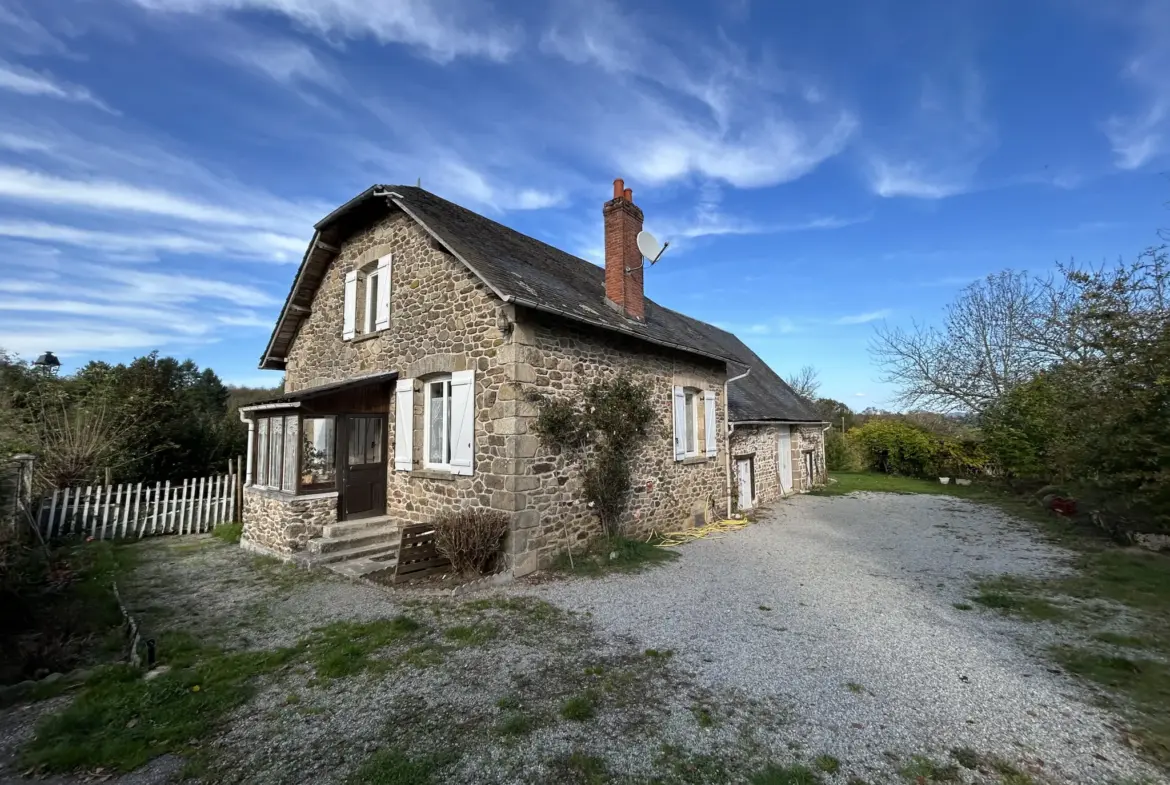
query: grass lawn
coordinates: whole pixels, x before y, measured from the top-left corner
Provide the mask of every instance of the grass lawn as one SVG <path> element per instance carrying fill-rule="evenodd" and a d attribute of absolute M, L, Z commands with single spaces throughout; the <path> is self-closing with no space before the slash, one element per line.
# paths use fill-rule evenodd
<path fill-rule="evenodd" d="M 1170 769 L 1170 556 L 1113 543 L 1100 531 L 1083 523 L 1050 515 L 1031 499 L 986 485 L 957 486 L 929 480 L 867 473 L 829 473 L 834 482 L 814 493 L 830 497 L 858 491 L 947 495 L 990 504 L 1034 524 L 1039 533 L 1075 554 L 1070 575 L 1039 580 L 994 575 L 979 583 L 971 599 L 977 606 L 1023 619 L 1059 624 L 1068 634 L 1068 642 L 1051 648 L 1050 656 L 1068 672 L 1108 689 L 1102 702 L 1130 719 L 1133 738 L 1145 755 Z"/>

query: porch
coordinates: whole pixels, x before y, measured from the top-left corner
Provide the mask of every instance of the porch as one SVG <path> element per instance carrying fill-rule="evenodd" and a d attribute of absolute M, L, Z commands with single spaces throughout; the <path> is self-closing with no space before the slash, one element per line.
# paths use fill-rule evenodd
<path fill-rule="evenodd" d="M 315 565 L 343 565 L 345 573 L 360 574 L 393 568 L 399 541 L 399 523 L 386 514 L 390 401 L 398 374 L 391 371 L 335 383 L 311 387 L 241 407 L 240 417 L 248 426 L 248 446 L 243 498 L 243 547 L 282 558 Z"/>

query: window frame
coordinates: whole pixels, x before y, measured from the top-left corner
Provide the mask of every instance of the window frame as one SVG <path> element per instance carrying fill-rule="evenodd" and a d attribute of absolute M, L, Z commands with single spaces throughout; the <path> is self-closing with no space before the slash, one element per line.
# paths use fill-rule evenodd
<path fill-rule="evenodd" d="M 377 296 L 378 290 L 382 283 L 377 266 L 362 273 L 364 296 L 364 302 L 362 320 L 362 329 L 359 335 L 367 335 L 377 332 L 376 326 L 377 320 Z"/>
<path fill-rule="evenodd" d="M 339 477 L 337 447 L 337 415 L 329 414 L 301 414 L 299 417 L 297 462 L 298 470 L 296 476 L 296 493 L 313 493 L 337 490 Z M 326 420 L 331 421 L 331 437 L 333 441 L 332 450 L 333 457 L 332 466 L 332 480 L 327 483 L 303 483 L 303 477 L 305 473 L 304 453 L 305 420 Z"/>
<path fill-rule="evenodd" d="M 684 419 L 687 425 L 687 431 L 684 435 L 684 458 L 694 458 L 705 453 L 705 449 L 700 453 L 699 444 L 700 438 L 699 419 L 701 415 L 700 411 L 704 404 L 702 391 L 696 388 L 684 387 Z M 686 418 L 685 414 L 689 402 L 692 416 Z"/>
<path fill-rule="evenodd" d="M 451 387 L 452 378 L 450 373 L 423 380 L 424 403 L 423 422 L 423 467 L 428 470 L 452 472 L 451 460 L 452 454 L 450 429 L 452 414 L 451 408 L 452 404 Z M 443 420 L 442 437 L 444 462 L 435 462 L 431 460 L 432 435 L 431 431 L 432 401 L 431 388 L 435 385 L 443 385 L 444 395 L 439 398 L 443 403 Z"/>
<path fill-rule="evenodd" d="M 291 495 L 298 495 L 334 491 L 339 489 L 339 472 L 336 446 L 337 430 L 337 416 L 330 414 L 311 414 L 285 411 L 277 413 L 259 415 L 254 418 L 254 436 L 252 448 L 253 467 L 251 487 Z M 332 420 L 333 458 L 333 479 L 328 483 L 306 484 L 302 482 L 304 453 L 303 446 L 304 423 L 307 420 Z M 290 477 L 287 462 L 290 435 L 294 440 L 295 448 L 293 456 L 295 467 Z M 275 422 L 281 423 L 279 429 L 273 427 Z M 275 476 L 276 484 L 270 482 Z"/>

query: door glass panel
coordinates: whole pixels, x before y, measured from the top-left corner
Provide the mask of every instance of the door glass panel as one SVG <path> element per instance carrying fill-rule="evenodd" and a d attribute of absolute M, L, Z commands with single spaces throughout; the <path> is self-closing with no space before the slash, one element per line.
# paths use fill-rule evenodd
<path fill-rule="evenodd" d="M 306 417 L 303 421 L 303 428 L 301 444 L 301 486 L 327 486 L 335 483 L 335 458 L 334 419 L 330 417 Z"/>
<path fill-rule="evenodd" d="M 366 420 L 362 418 L 348 418 L 348 431 L 347 460 L 349 467 L 364 464 L 364 446 L 366 435 Z"/>
<path fill-rule="evenodd" d="M 381 462 L 382 458 L 383 442 L 383 427 L 382 418 L 366 418 L 365 462 L 368 464 L 373 464 Z"/>

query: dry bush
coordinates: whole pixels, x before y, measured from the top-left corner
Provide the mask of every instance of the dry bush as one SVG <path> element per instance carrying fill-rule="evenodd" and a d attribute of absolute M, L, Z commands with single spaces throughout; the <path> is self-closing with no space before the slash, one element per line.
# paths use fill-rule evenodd
<path fill-rule="evenodd" d="M 443 515 L 434 522 L 436 549 L 449 560 L 456 571 L 462 573 L 486 574 L 494 566 L 499 554 L 502 539 L 509 527 L 509 517 L 506 513 L 481 507 L 467 507 L 457 512 Z"/>

